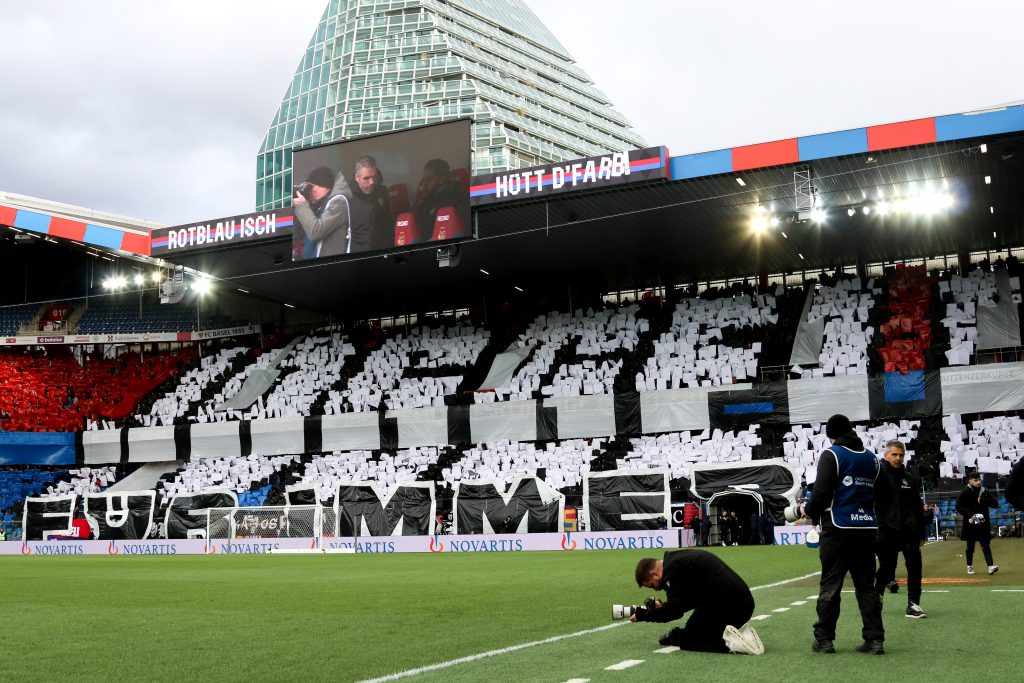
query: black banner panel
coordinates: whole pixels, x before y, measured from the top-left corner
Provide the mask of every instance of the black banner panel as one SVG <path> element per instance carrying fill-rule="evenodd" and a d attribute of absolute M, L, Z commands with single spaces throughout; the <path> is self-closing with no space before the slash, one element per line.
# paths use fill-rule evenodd
<path fill-rule="evenodd" d="M 584 508 L 587 514 L 587 531 L 619 531 L 654 530 L 667 524 L 670 514 L 670 493 L 668 472 L 660 470 L 620 471 L 588 473 L 584 481 Z"/>
<path fill-rule="evenodd" d="M 335 507 L 339 536 L 408 536 L 432 534 L 435 521 L 436 507 L 433 482 L 411 482 L 399 484 L 388 497 L 382 496 L 376 484 L 369 482 L 349 482 L 340 484 L 335 499 Z"/>
<path fill-rule="evenodd" d="M 510 494 L 503 494 L 504 485 L 490 480 L 467 481 L 458 483 L 455 495 L 455 534 L 550 533 L 562 532 L 561 523 L 564 510 L 564 496 L 541 480 L 534 477 L 522 477 L 512 482 L 509 488 Z"/>
<path fill-rule="evenodd" d="M 50 535 L 70 535 L 72 531 L 72 523 L 77 503 L 77 495 L 73 494 L 41 498 L 28 496 L 25 500 L 23 518 L 23 540 L 28 541 L 46 540 Z"/>
<path fill-rule="evenodd" d="M 751 389 L 714 391 L 708 393 L 708 407 L 711 427 L 724 430 L 742 430 L 753 424 L 789 424 L 789 404 L 786 382 L 773 382 L 754 385 Z"/>
<path fill-rule="evenodd" d="M 697 497 L 707 500 L 719 493 L 742 492 L 755 495 L 761 499 L 777 523 L 784 523 L 783 510 L 797 495 L 800 488 L 799 479 L 789 465 L 782 458 L 768 460 L 731 463 L 695 463 L 692 469 L 692 480 L 690 490 Z"/>
<path fill-rule="evenodd" d="M 869 401 L 871 419 L 899 420 L 904 419 L 914 420 L 942 415 L 942 400 L 941 375 L 938 370 L 914 370 L 906 373 L 890 372 L 868 377 Z"/>
<path fill-rule="evenodd" d="M 178 495 L 173 498 L 168 506 L 165 521 L 165 537 L 169 539 L 208 538 L 226 538 L 230 536 L 231 518 L 231 509 L 238 506 L 237 495 L 232 491 L 218 491 L 220 490 Z"/>
<path fill-rule="evenodd" d="M 102 540 L 142 540 L 148 537 L 152 528 L 156 503 L 156 492 L 152 490 L 147 491 L 125 492 L 91 493 L 85 495 L 84 500 L 85 513 L 95 533 L 96 538 Z"/>

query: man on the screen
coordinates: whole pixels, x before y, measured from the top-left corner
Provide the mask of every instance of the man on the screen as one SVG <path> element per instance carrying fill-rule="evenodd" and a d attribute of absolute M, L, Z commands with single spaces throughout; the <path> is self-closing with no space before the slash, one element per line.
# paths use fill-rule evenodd
<path fill-rule="evenodd" d="M 391 214 L 388 192 L 383 183 L 383 177 L 373 156 L 363 156 L 357 160 L 353 176 L 356 186 L 352 194 L 351 211 L 351 253 L 384 248 L 391 245 L 392 240 L 393 218 Z"/>
<path fill-rule="evenodd" d="M 312 170 L 305 183 L 297 188 L 293 200 L 294 214 L 306 237 L 313 242 L 313 254 L 304 250 L 303 258 L 307 259 L 348 253 L 350 244 L 350 213 L 349 200 L 351 193 L 343 174 L 336 174 L 328 167 L 322 166 Z"/>
<path fill-rule="evenodd" d="M 466 193 L 458 182 L 451 177 L 449 164 L 441 158 L 435 158 L 427 162 L 417 192 L 417 201 L 413 210 L 421 235 L 427 240 L 431 239 L 438 210 L 445 207 L 452 207 L 458 212 L 464 231 L 468 226 L 469 216 Z"/>

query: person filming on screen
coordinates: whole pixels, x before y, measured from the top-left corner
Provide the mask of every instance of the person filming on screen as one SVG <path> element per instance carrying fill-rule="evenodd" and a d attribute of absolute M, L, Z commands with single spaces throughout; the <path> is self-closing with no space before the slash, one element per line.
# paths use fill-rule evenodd
<path fill-rule="evenodd" d="M 311 171 L 305 183 L 296 187 L 293 202 L 294 213 L 304 234 L 313 244 L 313 254 L 304 248 L 303 258 L 307 259 L 348 253 L 350 245 L 350 212 L 349 199 L 352 194 L 342 173 L 336 175 L 328 166 L 321 166 Z"/>
<path fill-rule="evenodd" d="M 383 184 L 382 175 L 373 156 L 363 156 L 358 159 L 355 166 L 353 178 L 355 182 L 350 208 L 351 212 L 351 253 L 385 248 L 391 245 L 394 220 L 391 214 L 388 192 Z"/>
<path fill-rule="evenodd" d="M 452 207 L 456 209 L 464 226 L 468 226 L 469 217 L 466 208 L 466 194 L 459 182 L 451 177 L 450 165 L 442 159 L 436 158 L 425 163 L 423 175 L 418 187 L 416 205 L 412 208 L 421 233 L 430 238 L 439 208 Z"/>

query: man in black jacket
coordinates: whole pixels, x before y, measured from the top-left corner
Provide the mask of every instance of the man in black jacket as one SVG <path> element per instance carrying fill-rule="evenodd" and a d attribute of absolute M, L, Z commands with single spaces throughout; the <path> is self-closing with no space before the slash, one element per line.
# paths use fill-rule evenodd
<path fill-rule="evenodd" d="M 884 655 L 884 630 L 881 613 L 881 600 L 874 588 L 875 560 L 874 546 L 877 526 L 874 504 L 874 486 L 879 467 L 877 457 L 865 449 L 846 415 L 836 414 L 827 421 L 826 434 L 833 444 L 819 457 L 812 497 L 803 507 L 803 514 L 821 526 L 819 556 L 822 568 L 817 606 L 818 621 L 814 625 L 813 652 L 830 654 L 835 652 L 833 641 L 839 616 L 841 591 L 847 571 L 851 574 L 862 621 L 862 644 L 854 648 L 860 653 Z"/>
<path fill-rule="evenodd" d="M 977 472 L 972 472 L 968 477 L 968 485 L 959 495 L 956 505 L 957 512 L 963 516 L 961 539 L 966 540 L 966 550 L 967 574 L 974 575 L 973 559 L 975 544 L 980 544 L 990 575 L 996 573 L 999 568 L 994 562 L 990 547 L 991 531 L 989 509 L 998 506 L 995 496 L 981 485 L 981 475 Z"/>
<path fill-rule="evenodd" d="M 358 159 L 355 166 L 353 178 L 355 183 L 350 204 L 351 216 L 351 242 L 349 253 L 353 253 L 386 248 L 393 245 L 394 237 L 394 223 L 391 214 L 387 189 L 383 186 L 381 173 L 373 156 L 363 156 Z"/>
<path fill-rule="evenodd" d="M 683 650 L 726 653 L 763 654 L 763 646 L 756 632 L 748 622 L 754 610 L 754 600 L 746 583 L 723 560 L 702 549 L 666 552 L 663 559 L 645 558 L 636 565 L 635 576 L 638 586 L 667 591 L 666 601 L 657 601 L 654 609 L 640 608 L 629 620 L 662 623 L 681 618 L 688 611 L 694 611 L 683 628 L 674 628 L 660 639 L 662 645 L 674 645 Z"/>
<path fill-rule="evenodd" d="M 875 581 L 875 588 L 881 596 L 888 585 L 894 581 L 895 571 L 899 553 L 903 554 L 907 575 L 908 604 L 906 614 L 908 618 L 923 618 L 927 616 L 920 606 L 922 568 L 921 547 L 925 543 L 923 512 L 923 505 L 919 493 L 919 482 L 904 465 L 905 445 L 896 439 L 887 443 L 875 485 L 875 500 L 878 519 L 877 552 L 879 563 Z"/>

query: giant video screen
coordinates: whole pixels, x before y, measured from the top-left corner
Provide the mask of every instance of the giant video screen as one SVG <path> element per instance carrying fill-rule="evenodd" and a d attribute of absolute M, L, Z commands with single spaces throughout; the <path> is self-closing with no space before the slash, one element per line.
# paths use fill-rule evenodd
<path fill-rule="evenodd" d="M 470 181 L 470 121 L 465 119 L 297 150 L 293 153 L 292 205 L 294 214 L 293 259 L 298 261 L 378 251 L 455 239 L 471 235 L 469 191 Z"/>

